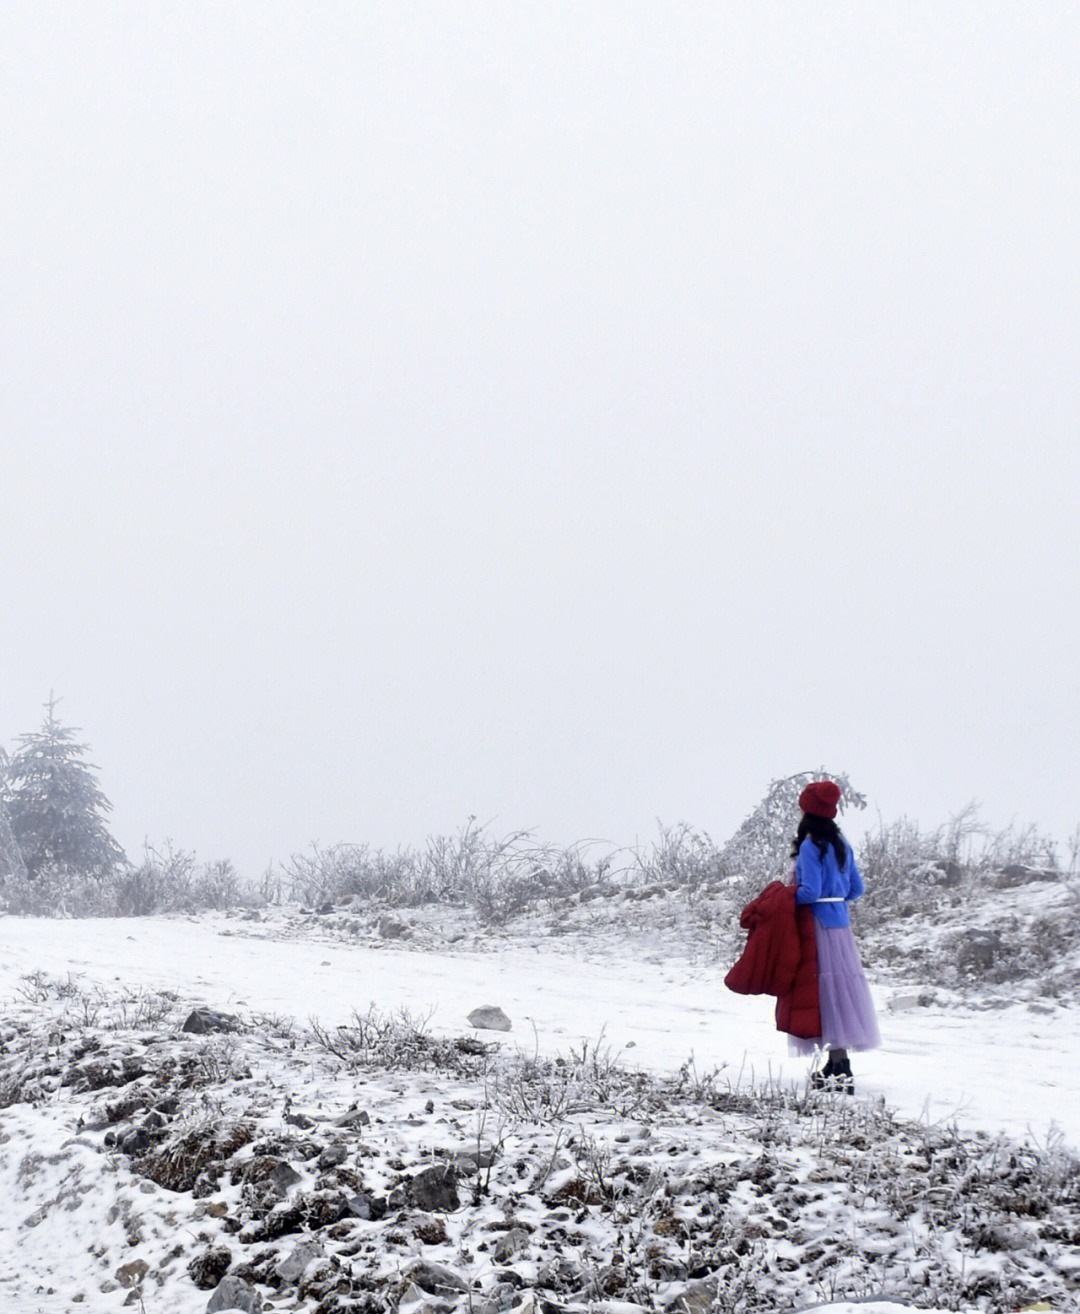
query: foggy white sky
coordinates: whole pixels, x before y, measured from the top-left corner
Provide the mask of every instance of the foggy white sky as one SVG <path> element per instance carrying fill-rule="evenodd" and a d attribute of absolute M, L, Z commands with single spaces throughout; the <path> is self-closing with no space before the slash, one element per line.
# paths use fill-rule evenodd
<path fill-rule="evenodd" d="M 726 838 L 775 777 L 822 764 L 848 772 L 883 815 L 936 824 L 974 798 L 994 825 L 1038 823 L 1063 839 L 1080 820 L 1077 584 L 1080 577 L 1080 5 L 1065 3 L 480 3 L 87 3 L 10 0 L 1 9 L 2 158 L 0 743 L 38 726 L 50 687 L 93 747 L 118 838 L 131 852 L 166 837 L 254 873 L 319 839 L 394 847 L 457 828 L 469 814 L 565 843 L 590 835 L 628 845 L 679 819 Z"/>

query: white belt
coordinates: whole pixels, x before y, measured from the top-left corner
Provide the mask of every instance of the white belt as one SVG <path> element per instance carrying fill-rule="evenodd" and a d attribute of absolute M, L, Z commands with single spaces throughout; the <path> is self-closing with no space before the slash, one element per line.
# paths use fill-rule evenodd
<path fill-rule="evenodd" d="M 845 902 L 846 900 L 842 897 L 827 897 L 813 901 L 816 903 L 832 903 Z"/>

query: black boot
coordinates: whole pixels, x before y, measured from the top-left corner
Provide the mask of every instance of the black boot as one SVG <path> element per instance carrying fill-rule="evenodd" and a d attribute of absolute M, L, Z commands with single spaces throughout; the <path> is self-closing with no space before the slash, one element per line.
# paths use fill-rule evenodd
<path fill-rule="evenodd" d="M 815 1090 L 823 1090 L 831 1088 L 831 1083 L 830 1079 L 834 1076 L 835 1070 L 833 1058 L 831 1052 L 824 1066 L 810 1074 L 810 1085 Z"/>
<path fill-rule="evenodd" d="M 849 1058 L 845 1057 L 833 1065 L 833 1070 L 831 1084 L 842 1093 L 849 1095 L 855 1095 L 855 1086 Z"/>
<path fill-rule="evenodd" d="M 845 1055 L 842 1059 L 836 1059 L 830 1054 L 825 1066 L 810 1075 L 810 1085 L 814 1090 L 835 1091 L 850 1095 L 854 1095 L 854 1082 L 849 1058 Z"/>

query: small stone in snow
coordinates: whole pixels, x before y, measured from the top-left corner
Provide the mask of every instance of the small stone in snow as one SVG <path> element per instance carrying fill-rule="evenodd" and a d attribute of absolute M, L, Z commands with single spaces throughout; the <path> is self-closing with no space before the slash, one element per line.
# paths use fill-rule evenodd
<path fill-rule="evenodd" d="M 433 1166 L 423 1169 L 408 1180 L 405 1192 L 408 1199 L 419 1209 L 426 1212 L 444 1212 L 458 1210 L 460 1203 L 457 1187 L 457 1174 L 450 1164 Z"/>
<path fill-rule="evenodd" d="M 362 1192 L 346 1197 L 348 1208 L 351 1215 L 362 1220 L 370 1220 L 372 1216 L 372 1201 L 370 1196 Z"/>
<path fill-rule="evenodd" d="M 348 1150 L 344 1145 L 337 1144 L 325 1147 L 319 1155 L 317 1162 L 319 1168 L 324 1171 L 337 1166 L 345 1162 L 348 1156 Z"/>
<path fill-rule="evenodd" d="M 246 1314 L 260 1314 L 262 1307 L 262 1297 L 256 1289 L 243 1280 L 233 1275 L 227 1275 L 222 1280 L 212 1294 L 207 1305 L 206 1314 L 215 1314 L 219 1311 L 238 1310 Z"/>
<path fill-rule="evenodd" d="M 433 1295 L 454 1294 L 466 1291 L 469 1287 L 465 1280 L 453 1270 L 425 1259 L 419 1259 L 407 1271 L 407 1277 L 421 1290 Z"/>
<path fill-rule="evenodd" d="M 236 1016 L 205 1007 L 199 1007 L 192 1010 L 181 1028 L 183 1032 L 195 1034 L 205 1034 L 218 1031 L 228 1032 L 238 1030 L 239 1020 Z"/>
<path fill-rule="evenodd" d="M 467 1016 L 471 1025 L 478 1029 L 489 1029 L 501 1031 L 509 1031 L 512 1027 L 511 1020 L 499 1006 L 481 1006 L 471 1011 Z"/>
<path fill-rule="evenodd" d="M 115 1275 L 117 1281 L 124 1287 L 133 1287 L 140 1284 L 148 1271 L 148 1264 L 143 1259 L 137 1259 L 118 1268 Z"/>
<path fill-rule="evenodd" d="M 512 1228 L 497 1239 L 494 1248 L 494 1258 L 496 1262 L 505 1263 L 528 1244 L 530 1239 L 528 1232 L 520 1228 Z"/>
<path fill-rule="evenodd" d="M 410 1282 L 401 1293 L 398 1304 L 398 1314 L 404 1314 L 413 1309 L 421 1309 L 426 1303 L 426 1298 L 424 1294 L 415 1284 Z"/>
<path fill-rule="evenodd" d="M 334 1125 L 343 1128 L 356 1128 L 370 1125 L 370 1116 L 365 1109 L 353 1109 L 335 1119 Z"/>
<path fill-rule="evenodd" d="M 279 1260 L 275 1267 L 275 1274 L 284 1282 L 297 1282 L 309 1266 L 317 1259 L 322 1257 L 323 1251 L 321 1244 L 316 1241 L 304 1241 L 295 1246 L 289 1255 Z"/>

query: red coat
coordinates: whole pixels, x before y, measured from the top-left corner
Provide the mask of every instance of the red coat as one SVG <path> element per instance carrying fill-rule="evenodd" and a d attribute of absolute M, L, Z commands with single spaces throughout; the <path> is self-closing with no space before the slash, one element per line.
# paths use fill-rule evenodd
<path fill-rule="evenodd" d="M 818 1039 L 822 1033 L 819 1003 L 818 968 L 816 940 L 816 918 L 808 906 L 800 905 L 795 908 L 795 918 L 800 944 L 800 956 L 799 965 L 790 990 L 778 998 L 776 1010 L 776 1023 L 779 1030 L 796 1037 L 807 1039 Z"/>
<path fill-rule="evenodd" d="M 815 1038 L 821 1034 L 818 994 L 816 942 L 813 915 L 808 908 L 795 906 L 795 887 L 774 880 L 743 911 L 739 922 L 749 933 L 743 954 L 727 975 L 724 983 L 733 991 L 746 994 L 772 994 L 777 996 L 777 1028 L 790 1034 L 806 1038 Z"/>
<path fill-rule="evenodd" d="M 795 889 L 774 880 L 742 911 L 739 924 L 749 932 L 744 952 L 725 978 L 725 984 L 737 993 L 784 995 L 792 988 L 798 969 L 801 951 L 795 916 Z"/>

